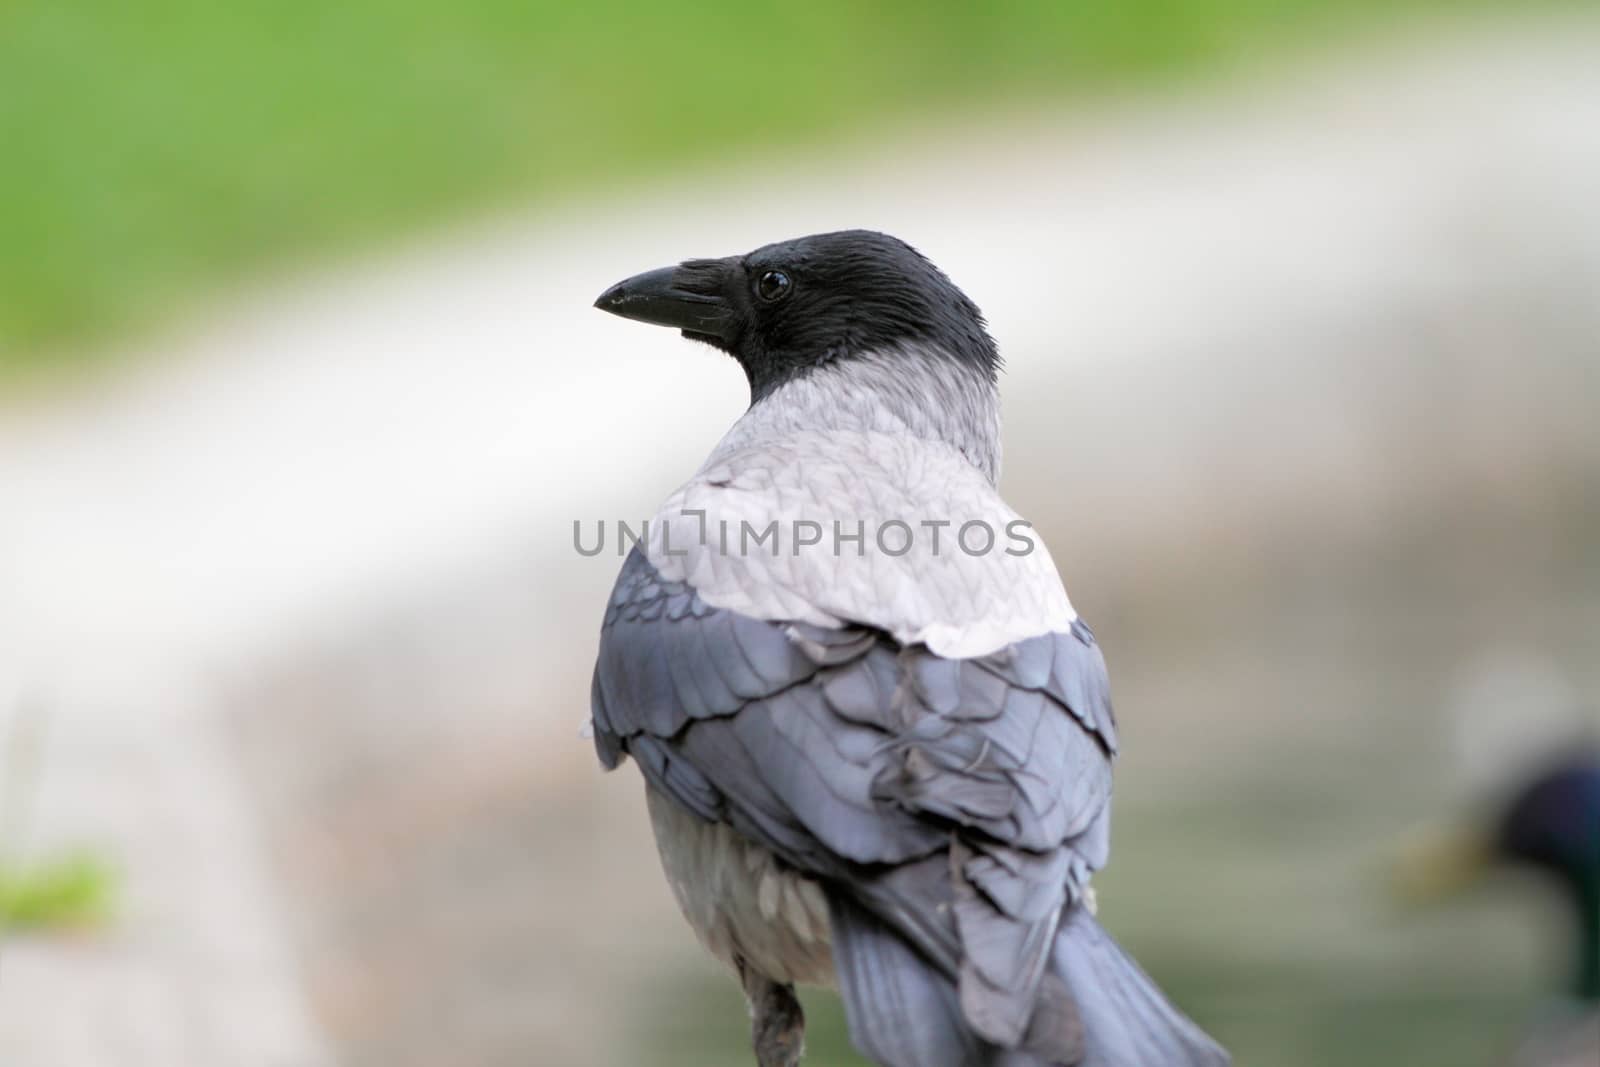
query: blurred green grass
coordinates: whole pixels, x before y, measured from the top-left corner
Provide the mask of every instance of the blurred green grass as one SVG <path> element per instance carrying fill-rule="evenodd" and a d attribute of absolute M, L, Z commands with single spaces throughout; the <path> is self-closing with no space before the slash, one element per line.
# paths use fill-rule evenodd
<path fill-rule="evenodd" d="M 163 0 L 130 6 L 103 0 L 9 0 L 0 14 L 0 381 L 52 364 L 81 364 L 111 336 L 149 327 L 259 273 L 501 205 L 532 202 L 624 176 L 763 144 L 801 142 L 894 117 L 992 98 L 1112 85 L 1211 63 L 1288 38 L 1319 40 L 1330 29 L 1393 18 L 1401 11 L 1468 6 L 1443 0 L 1126 0 L 1102 5 L 1019 0 L 994 5 L 821 2 L 771 5 L 710 2 L 557 4 L 541 0 L 262 2 L 199 5 Z"/>
<path fill-rule="evenodd" d="M 55 859 L 20 869 L 0 865 L 0 934 L 20 930 L 70 931 L 91 929 L 104 923 L 112 911 L 117 879 L 110 865 L 94 855 L 78 854 Z"/>

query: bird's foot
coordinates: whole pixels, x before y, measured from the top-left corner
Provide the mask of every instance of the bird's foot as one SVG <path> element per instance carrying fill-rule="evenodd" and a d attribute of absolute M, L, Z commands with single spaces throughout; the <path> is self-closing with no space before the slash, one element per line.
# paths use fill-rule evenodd
<path fill-rule="evenodd" d="M 752 1043 L 758 1067 L 798 1067 L 803 1053 L 805 1016 L 792 984 L 775 982 L 758 973 L 740 961 L 739 972 L 752 1015 Z"/>

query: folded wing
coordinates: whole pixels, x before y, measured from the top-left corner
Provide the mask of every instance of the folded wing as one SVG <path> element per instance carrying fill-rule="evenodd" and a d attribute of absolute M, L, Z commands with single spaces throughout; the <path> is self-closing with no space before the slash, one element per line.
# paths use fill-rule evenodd
<path fill-rule="evenodd" d="M 1088 628 L 1075 620 L 1065 632 L 1041 634 L 973 659 L 948 659 L 867 626 L 826 627 L 754 618 L 706 604 L 688 584 L 668 580 L 637 550 L 626 561 L 609 605 L 592 689 L 596 748 L 608 768 L 631 754 L 651 784 L 702 818 L 730 825 L 827 887 L 836 917 L 861 932 L 860 916 L 869 916 L 933 966 L 953 987 L 963 1019 L 980 1040 L 1004 1047 L 1069 1042 L 1071 1026 L 1047 1027 L 1033 1016 L 1042 996 L 1064 1002 L 1066 990 L 1046 973 L 1062 910 L 1106 858 L 1111 766 L 1116 740 L 1103 659 Z"/>

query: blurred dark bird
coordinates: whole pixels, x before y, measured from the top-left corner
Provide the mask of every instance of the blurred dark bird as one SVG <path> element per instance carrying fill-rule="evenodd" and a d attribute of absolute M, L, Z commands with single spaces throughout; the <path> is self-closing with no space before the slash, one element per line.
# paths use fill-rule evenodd
<path fill-rule="evenodd" d="M 794 982 L 838 986 L 856 1048 L 883 1067 L 1170 1067 L 1227 1063 L 1227 1055 L 1169 1002 L 1093 918 L 1089 876 L 1107 860 L 1111 770 L 1117 742 L 1102 653 L 1068 601 L 1049 554 L 999 496 L 998 354 L 977 307 L 916 250 L 884 234 L 856 231 L 811 236 L 724 259 L 694 260 L 627 279 L 601 295 L 596 306 L 624 317 L 671 327 L 733 355 L 749 378 L 751 405 L 689 482 L 666 502 L 624 563 L 605 616 L 593 686 L 592 725 L 601 761 L 610 769 L 631 755 L 642 771 L 661 860 L 683 912 L 707 948 L 739 975 L 753 1015 L 752 1040 L 760 1067 L 793 1067 L 800 1058 L 804 1024 Z"/>
<path fill-rule="evenodd" d="M 1431 833 L 1411 844 L 1398 866 L 1397 878 L 1402 894 L 1415 901 L 1432 901 L 1474 883 L 1493 867 L 1520 868 L 1539 873 L 1555 887 L 1571 918 L 1573 973 L 1565 995 L 1544 1007 L 1511 1061 L 1517 1067 L 1600 1066 L 1600 746 L 1576 746 L 1521 779 L 1481 825 Z"/>

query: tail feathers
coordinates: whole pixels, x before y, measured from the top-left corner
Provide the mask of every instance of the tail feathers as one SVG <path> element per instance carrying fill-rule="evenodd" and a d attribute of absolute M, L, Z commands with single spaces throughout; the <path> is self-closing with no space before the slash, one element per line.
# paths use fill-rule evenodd
<path fill-rule="evenodd" d="M 1052 1067 L 1081 1060 L 1082 1036 L 1068 990 L 1057 976 L 1047 973 L 1041 982 L 1040 999 L 1019 1049 L 1005 1049 L 981 1038 L 965 1015 L 956 984 L 873 915 L 840 893 L 829 898 L 833 957 L 852 1042 L 863 1055 L 882 1067 Z M 1065 1055 L 1041 1054 L 1038 1049 L 1072 1050 Z"/>
<path fill-rule="evenodd" d="M 834 961 L 852 1042 L 863 1055 L 884 1067 L 976 1067 L 993 1062 L 963 1020 L 956 988 L 902 939 L 842 894 L 831 894 L 830 907 Z"/>
<path fill-rule="evenodd" d="M 1224 1067 L 1231 1062 L 1227 1053 L 1167 1000 L 1153 982 L 1083 907 L 1075 907 L 1064 917 L 1055 943 L 1054 969 L 1070 990 L 1082 1020 L 1085 1048 L 1083 1067 Z"/>
<path fill-rule="evenodd" d="M 964 1015 L 956 984 L 870 913 L 842 894 L 830 895 L 834 961 L 852 1041 L 863 1055 L 882 1067 L 1227 1067 L 1230 1057 L 1201 1030 L 1172 1006 L 1133 960 L 1112 939 L 1086 910 L 1078 906 L 1064 916 L 1054 947 L 1051 970 L 1042 983 L 1039 1000 L 1021 1049 L 1003 1049 L 979 1038 Z M 1065 1057 L 1038 1050 L 1071 1048 Z"/>

